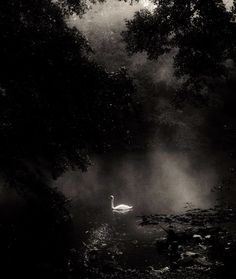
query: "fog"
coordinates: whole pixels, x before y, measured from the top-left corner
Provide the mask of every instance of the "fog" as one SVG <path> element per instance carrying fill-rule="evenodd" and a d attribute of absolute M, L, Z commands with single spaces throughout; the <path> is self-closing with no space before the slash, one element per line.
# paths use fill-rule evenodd
<path fill-rule="evenodd" d="M 194 160 L 189 158 L 189 155 L 172 152 L 172 153 L 158 150 L 144 154 L 129 154 L 121 156 L 110 156 L 94 159 L 94 165 L 89 168 L 88 172 L 82 173 L 79 171 L 70 171 L 66 173 L 54 183 L 67 197 L 72 198 L 73 202 L 81 204 L 89 208 L 110 208 L 109 194 L 115 195 L 115 204 L 120 203 L 124 203 L 133 205 L 137 213 L 155 213 L 162 212 L 175 213 L 184 210 L 184 207 L 193 208 L 193 207 L 208 208 L 215 204 L 215 198 L 211 190 L 217 180 L 217 176 L 213 168 L 200 158 Z"/>
<path fill-rule="evenodd" d="M 94 52 L 91 57 L 110 71 L 114 71 L 123 66 L 127 67 L 130 74 L 135 78 L 140 71 L 145 73 L 154 83 L 162 82 L 163 81 L 170 85 L 174 85 L 178 82 L 173 73 L 173 53 L 163 55 L 156 61 L 149 61 L 145 52 L 134 54 L 130 57 L 126 51 L 125 44 L 122 39 L 121 32 L 126 29 L 126 20 L 132 19 L 135 13 L 136 12 L 142 9 L 154 10 L 155 6 L 152 1 L 145 0 L 141 0 L 138 2 L 133 1 L 132 5 L 127 1 L 110 0 L 102 3 L 89 4 L 89 10 L 81 17 L 75 14 L 67 18 L 67 24 L 71 27 L 75 27 L 82 32 L 87 39 Z M 233 4 L 233 0 L 223 0 L 224 3 L 229 11 Z"/>
<path fill-rule="evenodd" d="M 195 154 L 190 153 L 186 154 L 158 148 L 144 153 L 134 153 L 105 156 L 92 158 L 93 164 L 85 174 L 78 171 L 69 171 L 56 181 L 55 185 L 64 192 L 67 197 L 71 197 L 74 201 L 89 207 L 102 208 L 110 206 L 109 195 L 114 194 L 116 203 L 125 203 L 133 205 L 138 213 L 177 212 L 183 210 L 187 202 L 189 207 L 212 207 L 215 203 L 215 198 L 211 190 L 217 182 L 218 176 L 210 162 L 196 147 Z M 110 71 L 114 71 L 123 65 L 127 68 L 135 83 L 143 83 L 137 90 L 144 91 L 140 95 L 147 95 L 155 88 L 151 85 L 162 82 L 168 86 L 176 87 L 178 83 L 173 73 L 173 52 L 163 55 L 156 61 L 149 61 L 145 52 L 128 56 L 121 34 L 126 28 L 125 21 L 132 18 L 135 12 L 144 8 L 152 10 L 155 6 L 149 1 L 141 1 L 132 5 L 124 1 L 110 0 L 103 3 L 91 4 L 89 11 L 81 17 L 72 14 L 67 20 L 69 27 L 75 27 L 82 32 L 87 39 L 94 52 L 90 57 L 105 67 Z M 194 145 L 198 143 L 195 133 L 191 127 L 205 121 L 199 115 L 191 111 L 189 116 L 185 120 L 185 124 L 177 127 L 175 135 L 176 139 L 181 138 L 179 145 L 185 145 L 193 137 Z M 166 121 L 168 112 L 165 108 L 161 115 L 157 116 L 160 122 L 162 117 Z M 175 115 L 171 114 L 171 123 L 178 120 Z M 233 1 L 224 1 L 229 9 Z M 165 96 L 165 102 L 169 102 L 168 97 Z M 155 142 L 155 137 L 149 140 Z"/>
<path fill-rule="evenodd" d="M 131 5 L 127 2 L 114 0 L 110 0 L 103 3 L 92 4 L 89 11 L 81 17 L 74 15 L 70 16 L 67 20 L 67 24 L 71 27 L 75 27 L 82 32 L 87 39 L 94 52 L 91 56 L 91 59 L 93 59 L 104 66 L 109 71 L 114 71 L 121 67 L 126 66 L 131 76 L 135 78 L 140 72 L 145 73 L 146 76 L 155 83 L 163 81 L 169 84 L 177 83 L 177 81 L 173 75 L 173 53 L 163 55 L 158 61 L 149 61 L 145 52 L 136 54 L 129 56 L 126 50 L 125 43 L 122 39 L 121 32 L 126 29 L 126 20 L 131 19 L 134 15 L 135 12 L 145 8 L 152 10 L 155 6 L 149 1 L 140 1 Z"/>

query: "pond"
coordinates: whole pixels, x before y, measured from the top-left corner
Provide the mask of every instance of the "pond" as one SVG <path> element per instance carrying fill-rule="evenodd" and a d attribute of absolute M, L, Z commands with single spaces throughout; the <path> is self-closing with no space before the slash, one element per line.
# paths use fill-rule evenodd
<path fill-rule="evenodd" d="M 193 162 L 190 157 L 182 154 L 158 152 L 152 152 L 143 154 L 128 154 L 124 156 L 106 156 L 94 159 L 94 165 L 89 168 L 88 172 L 72 171 L 68 172 L 57 181 L 57 185 L 72 201 L 71 213 L 73 217 L 74 229 L 71 237 L 74 247 L 83 252 L 84 265 L 94 266 L 105 263 L 122 267 L 144 270 L 151 267 L 160 268 L 168 265 L 167 257 L 160 256 L 155 246 L 155 241 L 167 235 L 160 226 L 140 226 L 141 220 L 141 215 L 161 213 L 170 214 L 179 213 L 193 207 L 208 208 L 214 204 L 216 198 L 212 195 L 211 186 L 215 183 L 217 176 L 205 162 L 200 164 L 197 160 Z M 122 203 L 135 206 L 133 211 L 122 214 L 116 213 L 111 210 L 110 194 L 115 195 L 115 205 Z"/>
<path fill-rule="evenodd" d="M 159 266 L 158 261 L 158 255 L 155 246 L 155 239 L 158 237 L 164 236 L 164 231 L 160 228 L 143 227 L 139 225 L 140 219 L 135 211 L 129 212 L 122 214 L 112 212 L 108 206 L 107 210 L 103 210 L 96 212 L 89 210 L 85 212 L 83 221 L 75 218 L 74 225 L 74 240 L 76 244 L 75 246 L 80 248 L 84 253 L 85 264 L 91 265 L 91 263 L 96 262 L 96 266 L 100 260 L 102 264 L 107 263 L 114 264 L 123 268 L 135 268 L 144 269 L 148 266 Z M 76 206 L 74 209 L 78 210 L 80 208 Z"/>

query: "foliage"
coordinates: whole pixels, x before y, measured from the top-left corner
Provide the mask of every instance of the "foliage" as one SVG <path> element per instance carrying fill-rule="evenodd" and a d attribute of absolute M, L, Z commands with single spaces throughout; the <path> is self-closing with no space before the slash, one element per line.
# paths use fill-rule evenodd
<path fill-rule="evenodd" d="M 236 155 L 235 137 L 236 132 L 235 97 L 236 67 L 235 69 L 236 57 L 236 2 L 234 1 L 233 6 L 230 11 L 226 8 L 222 0 L 162 0 L 158 1 L 153 1 L 157 6 L 152 12 L 145 9 L 136 13 L 133 19 L 127 21 L 127 30 L 123 32 L 123 36 L 130 54 L 138 52 L 146 52 L 149 59 L 155 60 L 159 59 L 162 55 L 167 55 L 173 56 L 174 73 L 179 82 L 178 86 L 175 87 L 171 97 L 173 106 L 178 109 L 174 115 L 180 111 L 182 115 L 183 123 L 188 119 L 188 115 L 195 114 L 195 120 L 188 122 L 186 127 L 190 127 L 190 131 L 196 131 L 196 117 L 198 114 L 200 120 L 202 117 L 201 125 L 197 127 L 197 134 L 201 135 L 198 141 L 203 140 L 208 147 L 208 151 L 219 152 L 226 153 L 235 163 Z"/>
<path fill-rule="evenodd" d="M 146 51 L 150 59 L 157 59 L 162 55 L 169 52 L 174 49 L 177 50 L 174 59 L 175 75 L 179 78 L 183 79 L 182 91 L 177 92 L 180 94 L 185 94 L 197 95 L 198 98 L 207 98 L 207 92 L 211 90 L 217 80 L 221 81 L 227 79 L 229 74 L 229 70 L 227 62 L 232 64 L 235 59 L 236 27 L 235 19 L 236 15 L 234 11 L 227 11 L 222 0 L 211 0 L 207 1 L 197 0 L 163 0 L 161 1 L 154 1 L 158 7 L 153 11 L 143 10 L 136 13 L 132 20 L 127 21 L 127 31 L 123 32 L 123 36 L 127 44 L 128 51 L 132 53 Z"/>
<path fill-rule="evenodd" d="M 127 134 L 132 113 L 131 96 L 134 89 L 131 81 L 124 68 L 114 73 L 109 73 L 86 57 L 90 49 L 86 40 L 78 30 L 69 28 L 64 21 L 65 12 L 56 1 L 44 0 L 1 1 L 0 8 L 0 29 L 1 37 L 0 54 L 1 64 L 0 87 L 0 171 L 10 185 L 25 191 L 26 189 L 34 190 L 37 195 L 46 188 L 47 181 L 42 178 L 52 174 L 54 178 L 61 174 L 68 167 L 78 167 L 84 171 L 89 164 L 88 153 L 105 151 L 113 146 L 124 146 L 130 143 L 131 132 Z M 83 11 L 83 1 L 79 1 L 77 8 Z M 45 190 L 46 195 L 50 196 L 49 192 Z"/>

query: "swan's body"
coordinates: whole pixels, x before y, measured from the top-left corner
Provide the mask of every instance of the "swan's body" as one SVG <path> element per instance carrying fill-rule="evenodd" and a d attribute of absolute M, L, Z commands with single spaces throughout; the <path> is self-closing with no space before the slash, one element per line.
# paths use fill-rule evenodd
<path fill-rule="evenodd" d="M 121 205 L 114 206 L 114 196 L 111 195 L 110 197 L 111 199 L 111 207 L 113 211 L 128 211 L 132 209 L 133 207 L 134 206 L 130 206 L 123 204 L 119 204 Z"/>

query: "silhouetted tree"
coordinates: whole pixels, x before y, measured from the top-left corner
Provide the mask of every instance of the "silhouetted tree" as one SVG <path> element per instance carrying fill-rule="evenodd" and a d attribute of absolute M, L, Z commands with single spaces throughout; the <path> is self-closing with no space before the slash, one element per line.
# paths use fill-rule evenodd
<path fill-rule="evenodd" d="M 175 50 L 174 58 L 175 75 L 183 80 L 182 88 L 178 93 L 187 97 L 197 95 L 198 98 L 206 98 L 208 90 L 212 91 L 212 87 L 218 87 L 217 83 L 228 78 L 229 72 L 229 64 L 235 57 L 236 28 L 235 17 L 235 12 L 226 10 L 225 6 L 222 0 L 211 0 L 207 1 L 197 0 L 164 0 L 160 1 L 154 1 L 158 7 L 153 11 L 143 10 L 136 13 L 134 19 L 127 21 L 127 26 L 128 30 L 122 33 L 127 44 L 127 48 L 131 53 L 134 52 L 146 51 L 150 59 L 157 59 L 162 55 L 171 51 Z"/>
<path fill-rule="evenodd" d="M 231 154 L 236 152 L 235 141 L 236 128 L 235 101 L 235 82 L 236 78 L 235 74 L 236 46 L 236 1 L 231 10 L 227 10 L 222 0 L 163 0 L 159 1 L 153 1 L 157 6 L 152 12 L 145 9 L 136 13 L 133 19 L 127 21 L 127 30 L 123 33 L 123 37 L 127 45 L 127 50 L 131 53 L 142 52 L 146 52 L 149 59 L 157 59 L 164 54 L 168 53 L 173 56 L 174 75 L 180 80 L 180 85 L 172 96 L 174 105 L 183 108 L 184 104 L 193 105 L 199 109 L 199 114 L 205 118 L 204 126 L 201 129 L 201 133 L 209 136 L 209 142 L 214 149 L 223 149 Z"/>
<path fill-rule="evenodd" d="M 69 167 L 78 167 L 84 171 L 89 164 L 88 153 L 105 151 L 113 146 L 123 147 L 130 144 L 132 135 L 130 129 L 132 111 L 131 98 L 133 90 L 132 82 L 123 68 L 114 73 L 109 73 L 86 57 L 90 49 L 86 40 L 78 30 L 69 28 L 66 24 L 64 18 L 70 10 L 69 4 L 74 1 L 26 0 L 9 0 L 0 3 L 0 32 L 1 36 L 0 55 L 1 64 L 0 85 L 0 171 L 8 184 L 25 193 L 31 192 L 45 200 L 50 199 L 54 196 L 60 206 L 63 202 L 63 198 L 53 190 L 48 188 L 48 182 L 44 177 L 56 177 Z M 85 1 L 76 1 L 76 12 L 83 12 Z"/>

